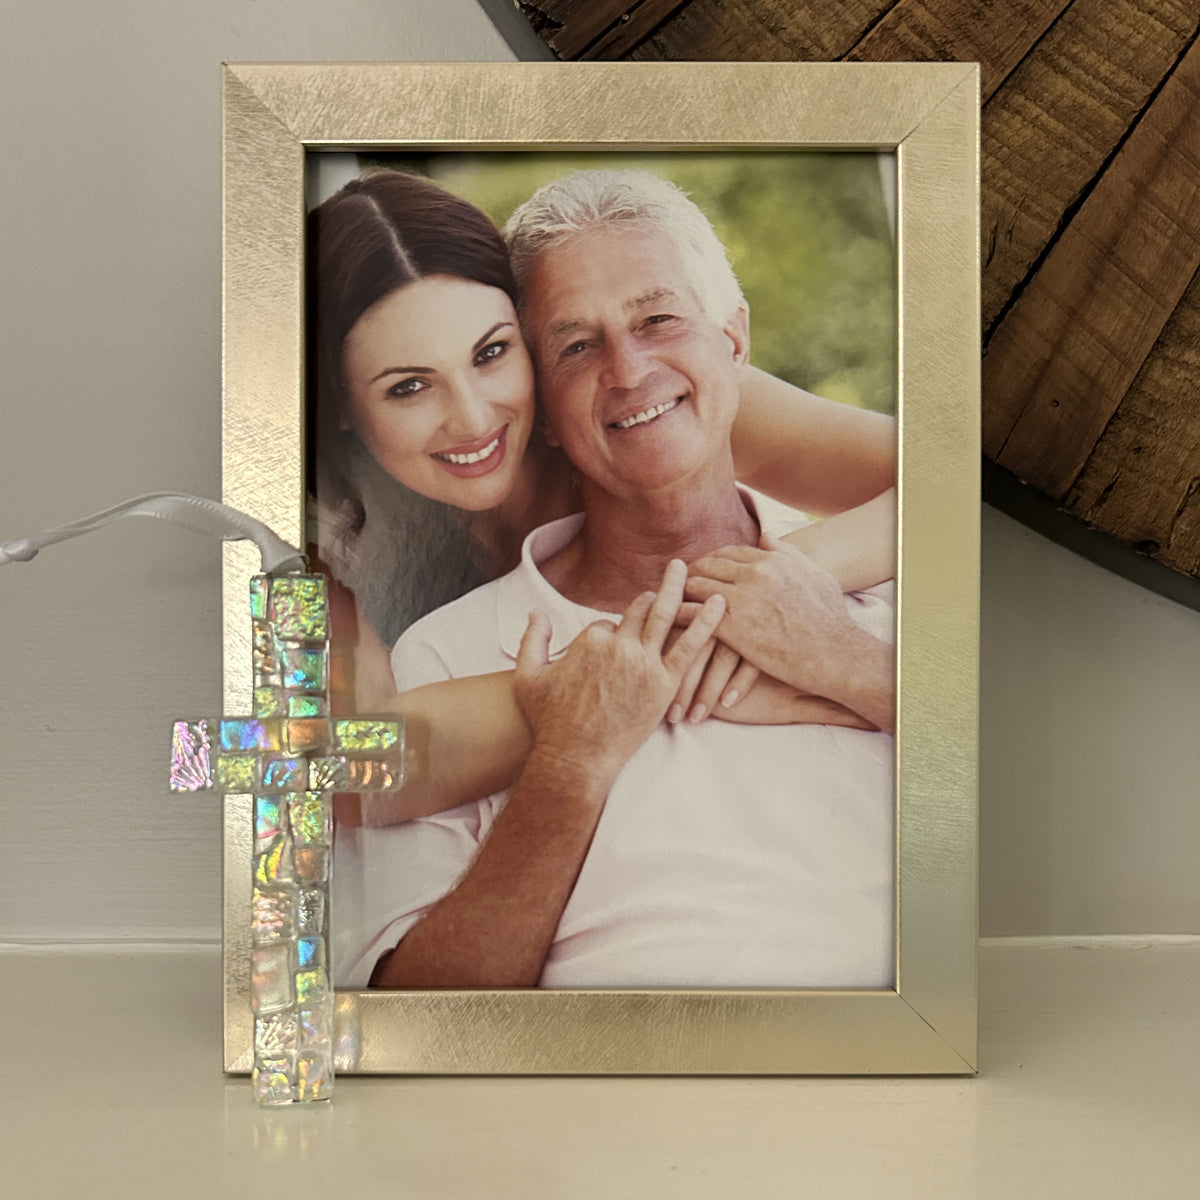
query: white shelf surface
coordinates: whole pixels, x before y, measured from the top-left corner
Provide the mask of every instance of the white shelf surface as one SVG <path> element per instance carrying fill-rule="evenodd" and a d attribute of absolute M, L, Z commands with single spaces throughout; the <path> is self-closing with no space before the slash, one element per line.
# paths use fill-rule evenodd
<path fill-rule="evenodd" d="M 929 1197 L 1193 1198 L 1200 1194 L 1200 939 L 987 943 L 981 951 L 981 1074 L 974 1079 L 340 1078 L 332 1104 L 264 1111 L 253 1106 L 246 1077 L 223 1077 L 220 1068 L 220 965 L 217 947 L 6 947 L 0 949 L 1 1015 L 7 1035 L 0 1143 L 0 1193 L 15 1198 L 337 1196 L 578 1200 L 839 1197 Z"/>

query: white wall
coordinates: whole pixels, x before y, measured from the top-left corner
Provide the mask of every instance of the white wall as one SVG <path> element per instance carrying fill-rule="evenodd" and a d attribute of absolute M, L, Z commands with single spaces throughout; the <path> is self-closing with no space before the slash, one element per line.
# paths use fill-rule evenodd
<path fill-rule="evenodd" d="M 0 21 L 0 111 L 7 113 L 5 173 L 0 190 L 0 396 L 0 538 L 32 532 L 143 491 L 173 489 L 219 495 L 219 64 L 222 60 L 505 59 L 512 57 L 474 0 L 371 0 L 182 4 L 45 0 L 36 5 L 9 5 Z M 201 539 L 146 522 L 129 523 L 0 571 L 3 655 L 0 659 L 0 940 L 216 937 L 219 924 L 219 818 L 213 799 L 169 797 L 164 784 L 170 719 L 220 712 L 218 552 Z M 1200 677 L 1200 617 L 1104 574 L 990 512 L 985 517 L 983 920 L 985 933 L 1200 931 L 1200 899 L 1193 880 L 1200 835 L 1194 681 Z"/>

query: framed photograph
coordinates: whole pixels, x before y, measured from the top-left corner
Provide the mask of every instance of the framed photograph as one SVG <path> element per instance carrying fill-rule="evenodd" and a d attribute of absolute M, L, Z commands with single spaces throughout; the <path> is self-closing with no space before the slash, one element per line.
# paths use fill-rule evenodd
<path fill-rule="evenodd" d="M 329 934 L 337 991 L 335 1060 L 340 1073 L 972 1073 L 976 1059 L 979 360 L 977 67 L 962 64 L 231 65 L 225 69 L 224 498 L 314 552 L 333 579 L 335 702 L 345 712 L 402 711 L 410 720 L 414 794 L 338 799 Z M 718 620 L 727 665 L 635 736 L 620 723 L 645 721 L 646 691 L 619 677 L 585 721 L 578 685 L 556 693 L 554 680 L 602 682 L 603 634 L 575 639 L 599 618 L 649 635 L 643 595 L 672 556 L 689 562 L 688 582 L 668 576 L 663 605 L 686 586 L 688 618 Z M 225 1067 L 250 1070 L 250 799 L 228 796 L 225 827 Z M 244 711 L 251 686 L 244 604 L 250 557 L 231 545 L 225 563 L 226 711 Z M 605 764 L 562 774 L 545 751 L 564 732 Z M 763 670 L 743 697 L 725 692 L 740 662 Z"/>

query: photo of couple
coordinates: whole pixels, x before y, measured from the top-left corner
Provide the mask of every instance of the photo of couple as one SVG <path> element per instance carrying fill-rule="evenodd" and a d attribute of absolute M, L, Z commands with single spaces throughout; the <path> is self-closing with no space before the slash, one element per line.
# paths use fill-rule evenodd
<path fill-rule="evenodd" d="M 659 169 L 578 169 L 549 180 L 508 214 L 503 227 L 449 188 L 413 172 L 378 167 L 355 177 L 309 212 L 307 262 L 309 543 L 333 580 L 335 703 L 345 711 L 403 714 L 409 733 L 409 782 L 395 796 L 338 798 L 332 893 L 333 966 L 339 988 L 891 989 L 895 984 L 895 421 L 888 413 L 822 398 L 751 364 L 751 311 L 726 248 L 706 213 Z"/>

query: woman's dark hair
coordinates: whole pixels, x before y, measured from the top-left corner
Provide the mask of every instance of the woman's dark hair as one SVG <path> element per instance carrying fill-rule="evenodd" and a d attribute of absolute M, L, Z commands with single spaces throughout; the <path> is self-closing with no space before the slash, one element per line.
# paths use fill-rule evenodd
<path fill-rule="evenodd" d="M 336 515 L 340 539 L 354 545 L 371 518 L 390 527 L 386 539 L 397 547 L 397 578 L 381 582 L 380 562 L 373 563 L 372 579 L 342 580 L 352 586 L 384 641 L 391 643 L 413 619 L 487 580 L 488 574 L 466 532 L 466 515 L 416 494 L 391 478 L 366 452 L 356 435 L 340 428 L 344 402 L 343 347 L 350 330 L 369 308 L 397 289 L 430 276 L 451 276 L 502 289 L 516 305 L 517 292 L 503 239 L 492 221 L 474 206 L 422 177 L 381 169 L 351 182 L 309 214 L 307 255 L 308 401 L 308 478 L 314 482 L 320 511 Z M 426 559 L 436 559 L 442 579 L 430 579 Z M 369 541 L 377 544 L 383 535 L 376 529 Z"/>

